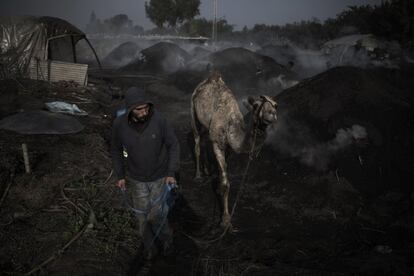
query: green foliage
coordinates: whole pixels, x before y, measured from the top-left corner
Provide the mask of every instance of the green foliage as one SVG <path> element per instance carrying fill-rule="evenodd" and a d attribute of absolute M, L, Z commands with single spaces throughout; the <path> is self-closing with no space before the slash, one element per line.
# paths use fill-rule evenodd
<path fill-rule="evenodd" d="M 175 0 L 175 12 L 177 20 L 178 23 L 182 23 L 189 20 L 193 19 L 196 15 L 199 15 L 199 12 L 200 0 Z M 170 22 L 174 24 L 169 24 L 174 27 L 176 22 Z"/>
<path fill-rule="evenodd" d="M 128 17 L 127 15 L 123 14 L 118 14 L 104 21 L 104 23 L 108 25 L 113 31 L 118 32 L 123 29 L 126 28 L 131 28 L 132 26 L 132 22 Z"/>
<path fill-rule="evenodd" d="M 166 24 L 174 28 L 177 24 L 181 24 L 186 21 L 193 19 L 199 12 L 200 0 L 150 0 L 149 2 L 145 2 L 145 9 L 147 17 L 159 28 L 161 28 Z"/>
<path fill-rule="evenodd" d="M 181 26 L 180 31 L 182 33 L 193 36 L 203 36 L 207 37 L 211 36 L 212 32 L 212 27 L 213 23 L 212 20 L 208 20 L 204 18 L 200 18 L 198 19 L 194 19 L 190 21 L 188 21 Z M 217 22 L 217 32 L 219 36 L 229 34 L 233 32 L 234 27 L 228 23 L 226 19 L 219 19 Z"/>
<path fill-rule="evenodd" d="M 236 40 L 246 40 L 262 44 L 268 43 L 283 37 L 303 47 L 317 48 L 326 41 L 345 35 L 357 33 L 370 33 L 389 40 L 396 40 L 403 43 L 412 43 L 414 35 L 414 0 L 392 0 L 384 1 L 378 6 L 367 5 L 357 6 L 350 6 L 335 17 L 321 22 L 317 19 L 286 24 L 282 26 L 258 24 L 251 28 L 244 26 L 242 31 L 234 32 L 234 27 L 224 19 L 218 19 L 218 37 Z M 157 27 L 150 33 L 168 34 L 177 32 L 176 28 L 178 24 L 180 34 L 196 36 L 211 36 L 212 30 L 212 21 L 204 18 L 193 19 L 199 12 L 200 0 L 150 0 L 144 3 L 147 16 Z M 124 14 L 120 14 L 106 20 L 102 23 L 92 11 L 87 29 L 87 33 L 120 33 L 141 34 L 145 32 L 141 26 L 132 26 L 132 21 Z"/>
<path fill-rule="evenodd" d="M 90 16 L 90 20 L 86 27 L 86 33 L 100 33 L 123 34 L 141 34 L 145 31 L 140 25 L 133 26 L 133 21 L 129 19 L 126 14 L 119 14 L 112 17 L 104 20 L 103 23 L 96 16 L 93 11 Z"/>
<path fill-rule="evenodd" d="M 380 5 L 372 7 L 368 5 L 358 6 L 351 6 L 346 10 L 340 13 L 334 20 L 330 20 L 327 26 L 332 28 L 335 24 L 337 31 L 347 26 L 353 26 L 357 29 L 359 33 L 372 33 L 386 39 L 395 39 L 403 43 L 413 39 L 414 35 L 414 1 L 408 0 L 393 0 L 391 1 L 383 1 Z"/>
<path fill-rule="evenodd" d="M 170 0 L 150 0 L 150 2 L 145 2 L 145 9 L 147 17 L 159 28 L 162 28 L 165 23 L 169 21 L 170 13 L 172 12 L 173 8 L 173 2 Z"/>
<path fill-rule="evenodd" d="M 414 38 L 414 1 L 408 0 L 394 0 L 396 1 L 386 2 L 382 3 L 382 5 L 373 10 L 371 17 L 372 22 L 375 22 L 376 27 L 373 33 L 377 35 L 389 38 L 396 39 L 402 42 L 407 42 Z"/>
<path fill-rule="evenodd" d="M 280 26 L 271 26 L 262 24 L 258 24 L 249 30 L 246 26 L 242 31 L 235 34 L 244 37 L 244 39 L 262 44 L 272 42 L 272 39 L 286 38 L 301 46 L 309 48 L 318 48 L 324 42 L 341 36 L 358 33 L 363 34 L 371 33 L 387 40 L 396 40 L 404 44 L 412 43 L 414 36 L 414 1 L 410 0 L 392 0 L 390 1 L 383 1 L 380 5 L 374 6 L 367 5 L 357 6 L 350 6 L 334 18 L 330 18 L 322 22 L 316 19 L 291 23 Z"/>
<path fill-rule="evenodd" d="M 338 14 L 336 20 L 336 24 L 340 26 L 354 26 L 362 33 L 369 33 L 372 28 L 372 24 L 370 15 L 372 14 L 374 8 L 369 5 L 364 5 L 360 6 L 349 6 L 348 9 Z"/>

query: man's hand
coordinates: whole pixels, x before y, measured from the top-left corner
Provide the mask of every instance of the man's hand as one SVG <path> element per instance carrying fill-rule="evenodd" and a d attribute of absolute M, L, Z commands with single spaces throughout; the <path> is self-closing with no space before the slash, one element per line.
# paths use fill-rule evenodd
<path fill-rule="evenodd" d="M 125 184 L 125 179 L 121 179 L 117 181 L 116 186 L 118 186 L 121 190 L 125 190 L 126 189 Z"/>
<path fill-rule="evenodd" d="M 170 184 L 175 183 L 176 185 L 176 179 L 173 177 L 165 177 L 164 182 L 164 184 Z"/>

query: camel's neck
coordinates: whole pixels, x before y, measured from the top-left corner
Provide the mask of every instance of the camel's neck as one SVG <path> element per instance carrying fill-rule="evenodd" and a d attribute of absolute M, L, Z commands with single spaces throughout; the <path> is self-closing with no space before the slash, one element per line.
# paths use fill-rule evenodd
<path fill-rule="evenodd" d="M 250 151 L 252 145 L 254 133 L 254 126 L 253 113 L 251 112 L 248 113 L 246 121 L 240 111 L 240 113 L 230 124 L 228 136 L 228 141 L 231 148 L 237 153 L 246 152 Z"/>

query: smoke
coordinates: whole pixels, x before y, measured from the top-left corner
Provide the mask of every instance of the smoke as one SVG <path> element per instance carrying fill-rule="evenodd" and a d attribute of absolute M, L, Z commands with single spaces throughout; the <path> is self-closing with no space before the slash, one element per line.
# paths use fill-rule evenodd
<path fill-rule="evenodd" d="M 335 137 L 331 140 L 324 142 L 319 142 L 311 130 L 305 126 L 297 124 L 289 124 L 279 117 L 278 121 L 275 126 L 270 132 L 266 142 L 271 145 L 276 151 L 297 159 L 302 163 L 317 170 L 326 170 L 335 154 L 351 145 L 354 141 L 367 138 L 367 131 L 363 126 L 355 125 L 349 128 L 342 128 L 337 130 Z"/>
<path fill-rule="evenodd" d="M 298 47 L 294 47 L 295 59 L 295 64 L 292 69 L 296 72 L 302 77 L 311 77 L 327 70 L 329 66 L 329 62 L 326 56 L 321 53 L 321 51 L 313 50 L 302 49 Z"/>
<path fill-rule="evenodd" d="M 161 62 L 161 65 L 164 71 L 168 73 L 173 73 L 179 70 L 184 68 L 187 62 L 185 57 L 184 56 L 177 53 L 173 54 L 171 54 L 166 56 Z"/>

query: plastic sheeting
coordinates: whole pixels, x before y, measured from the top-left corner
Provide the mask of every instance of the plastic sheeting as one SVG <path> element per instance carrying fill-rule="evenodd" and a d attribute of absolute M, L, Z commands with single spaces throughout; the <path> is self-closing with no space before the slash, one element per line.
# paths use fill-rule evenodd
<path fill-rule="evenodd" d="M 65 47 L 75 48 L 73 47 L 80 39 L 85 38 L 85 34 L 81 31 L 66 21 L 58 18 L 50 17 L 22 16 L 17 16 L 13 17 L 0 17 L 0 78 L 10 74 L 14 75 L 19 74 L 23 75 L 27 74 L 28 67 L 31 59 L 35 59 L 44 60 L 48 59 L 48 55 L 52 57 L 54 53 L 49 53 L 48 45 L 50 40 L 66 40 Z"/>
<path fill-rule="evenodd" d="M 85 116 L 89 115 L 83 110 L 79 109 L 79 108 L 76 104 L 72 104 L 60 101 L 56 101 L 52 102 L 44 103 L 49 111 L 57 113 L 61 113 L 73 115 L 81 116 Z"/>
<path fill-rule="evenodd" d="M 0 120 L 0 129 L 10 130 L 22 134 L 67 134 L 80 132 L 84 127 L 79 121 L 74 118 L 70 116 L 43 111 L 39 110 L 40 111 L 28 111 L 22 112 L 12 115 Z"/>

